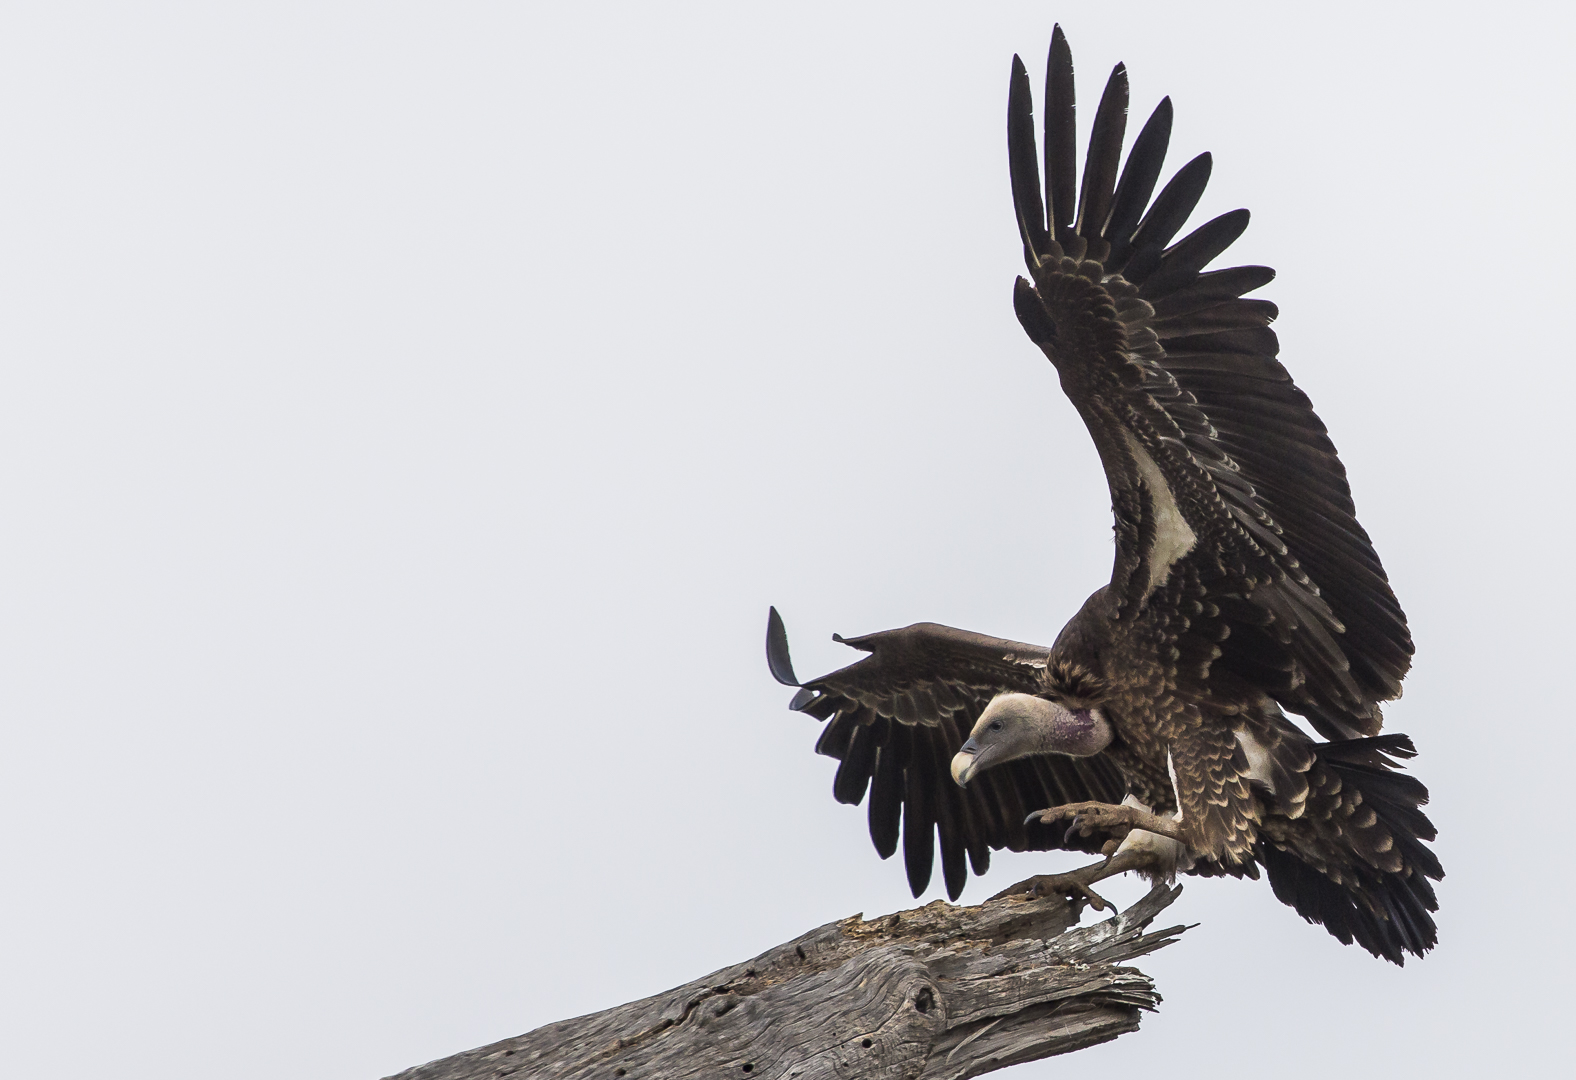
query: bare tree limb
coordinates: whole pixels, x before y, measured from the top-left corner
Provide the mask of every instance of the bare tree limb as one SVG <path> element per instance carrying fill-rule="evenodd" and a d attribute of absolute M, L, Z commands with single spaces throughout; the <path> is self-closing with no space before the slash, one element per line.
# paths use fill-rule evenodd
<path fill-rule="evenodd" d="M 1161 999 L 1147 975 L 1119 964 L 1172 943 L 1185 926 L 1146 933 L 1147 926 L 1182 890 L 1161 885 L 1120 916 L 1077 928 L 1078 907 L 1060 898 L 1029 901 L 1014 896 L 972 908 L 940 902 L 866 922 L 858 915 L 821 927 L 750 960 L 656 996 L 569 1020 L 402 1072 L 389 1080 L 592 1080 L 619 1080 L 886 1078 L 957 1080 L 1103 1042 L 1137 1029 L 1141 1010 L 1153 1010 Z"/>

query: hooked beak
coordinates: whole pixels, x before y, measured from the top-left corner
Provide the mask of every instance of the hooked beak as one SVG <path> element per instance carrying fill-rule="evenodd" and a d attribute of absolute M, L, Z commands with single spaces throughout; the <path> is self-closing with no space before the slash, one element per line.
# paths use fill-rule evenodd
<path fill-rule="evenodd" d="M 970 737 L 952 760 L 950 768 L 952 778 L 961 787 L 965 787 L 978 768 L 979 761 L 977 756 L 980 748 L 974 739 Z"/>

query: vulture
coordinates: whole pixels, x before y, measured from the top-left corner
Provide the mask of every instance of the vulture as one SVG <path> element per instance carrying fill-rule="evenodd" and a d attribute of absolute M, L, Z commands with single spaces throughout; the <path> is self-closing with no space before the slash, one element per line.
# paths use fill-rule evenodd
<path fill-rule="evenodd" d="M 1080 184 L 1076 181 L 1074 74 L 1069 46 L 1058 25 L 1050 48 L 1042 107 L 1043 185 L 1029 75 L 1014 56 L 1008 103 L 1009 181 L 1029 276 L 1016 279 L 1012 304 L 1025 333 L 1050 361 L 1095 444 L 1108 481 L 1116 537 L 1113 571 L 1047 648 L 929 623 L 839 640 L 869 656 L 802 685 L 794 675 L 782 619 L 769 612 L 768 667 L 779 682 L 799 688 L 789 707 L 826 722 L 815 750 L 838 760 L 833 797 L 851 805 L 868 799 L 869 833 L 882 859 L 901 849 L 914 896 L 929 886 L 937 844 L 948 897 L 988 869 L 991 850 L 1073 849 L 1102 856 L 1081 869 L 1022 882 L 1031 895 L 1065 894 L 1105 908 L 1094 884 L 1119 872 L 1267 878 L 1277 898 L 1339 939 L 1399 965 L 1436 945 L 1434 882 L 1442 878 L 1424 785 L 1398 766 L 1416 753 L 1408 736 L 1382 732 L 1381 703 L 1398 697 L 1414 651 L 1407 622 L 1368 534 L 1358 522 L 1345 471 L 1325 427 L 1277 357 L 1276 304 L 1247 296 L 1274 278 L 1264 265 L 1207 269 L 1248 226 L 1247 210 L 1224 213 L 1177 240 L 1212 172 L 1209 153 L 1190 160 L 1155 195 L 1172 126 L 1172 101 L 1163 98 L 1122 157 L 1129 92 L 1125 66 L 1114 67 L 1094 114 Z"/>

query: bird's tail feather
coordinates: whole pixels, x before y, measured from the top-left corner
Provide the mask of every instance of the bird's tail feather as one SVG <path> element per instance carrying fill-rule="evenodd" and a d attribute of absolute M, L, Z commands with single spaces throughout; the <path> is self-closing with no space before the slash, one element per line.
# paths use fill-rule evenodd
<path fill-rule="evenodd" d="M 1444 877 L 1438 857 L 1423 843 L 1434 839 L 1437 832 L 1421 808 L 1428 800 L 1427 788 L 1417 779 L 1398 770 L 1393 759 L 1415 756 L 1414 746 L 1406 735 L 1396 734 L 1319 744 L 1316 748 L 1315 785 L 1306 813 L 1281 837 L 1261 836 L 1256 856 L 1265 869 L 1275 895 L 1310 922 L 1321 924 L 1342 943 L 1357 943 L 1374 955 L 1402 965 L 1406 952 L 1420 957 L 1437 944 L 1437 929 L 1431 914 L 1439 907 L 1431 881 Z"/>

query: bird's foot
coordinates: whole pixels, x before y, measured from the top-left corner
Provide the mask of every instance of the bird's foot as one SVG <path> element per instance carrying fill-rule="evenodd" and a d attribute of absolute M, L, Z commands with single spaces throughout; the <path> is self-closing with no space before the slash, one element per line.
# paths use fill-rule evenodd
<path fill-rule="evenodd" d="M 1015 884 L 988 899 L 992 901 L 1011 896 L 1022 896 L 1030 900 L 1060 895 L 1074 902 L 1086 901 L 1097 911 L 1114 910 L 1114 906 L 1091 888 L 1093 882 L 1099 879 L 1098 872 L 1110 859 L 1066 873 L 1049 875 L 1037 875 Z"/>
<path fill-rule="evenodd" d="M 1178 822 L 1170 818 L 1164 818 L 1133 806 L 1094 802 L 1079 802 L 1046 809 L 1029 815 L 1025 823 L 1052 824 L 1059 820 L 1072 818 L 1064 839 L 1070 840 L 1074 835 L 1089 837 L 1098 831 L 1124 833 L 1132 829 L 1141 829 L 1181 842 L 1182 838 Z"/>
<path fill-rule="evenodd" d="M 990 897 L 988 902 L 1012 896 L 1023 896 L 1030 900 L 1053 895 L 1062 895 L 1075 903 L 1086 900 L 1096 911 L 1115 910 L 1112 904 L 1093 890 L 1094 884 L 1109 877 L 1132 870 L 1151 872 L 1155 866 L 1155 856 L 1149 851 L 1128 849 L 1118 851 L 1102 860 L 1066 873 L 1051 875 L 1040 875 L 1026 879 Z"/>

